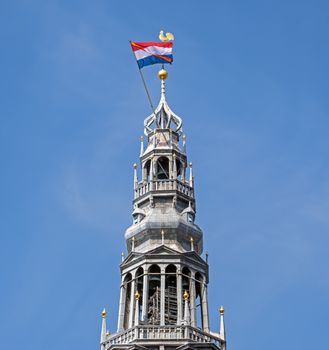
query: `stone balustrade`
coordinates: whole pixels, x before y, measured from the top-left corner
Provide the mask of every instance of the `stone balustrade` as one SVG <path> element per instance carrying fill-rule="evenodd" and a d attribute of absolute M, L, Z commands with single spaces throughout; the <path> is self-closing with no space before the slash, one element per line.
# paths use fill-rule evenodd
<path fill-rule="evenodd" d="M 187 340 L 199 343 L 214 343 L 222 350 L 222 340 L 212 334 L 205 333 L 199 329 L 189 326 L 147 326 L 141 325 L 129 329 L 117 334 L 108 337 L 105 342 L 102 343 L 104 349 L 110 349 L 112 345 L 120 345 L 127 344 L 138 341 L 142 342 L 152 340 L 150 341 L 183 340 Z"/>
<path fill-rule="evenodd" d="M 176 179 L 169 179 L 165 180 L 156 180 L 145 182 L 140 182 L 137 187 L 134 191 L 134 198 L 136 199 L 150 192 L 151 191 L 155 191 L 159 192 L 164 191 L 172 191 L 174 190 L 184 194 L 189 197 L 194 198 L 194 189 L 187 184 L 180 181 Z"/>

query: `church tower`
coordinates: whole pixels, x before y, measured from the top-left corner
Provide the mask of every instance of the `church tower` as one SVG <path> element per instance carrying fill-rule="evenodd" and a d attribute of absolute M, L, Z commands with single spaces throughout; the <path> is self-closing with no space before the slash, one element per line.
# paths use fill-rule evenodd
<path fill-rule="evenodd" d="M 195 222 L 196 216 L 196 203 L 192 163 L 188 161 L 186 149 L 186 139 L 182 129 L 182 120 L 170 108 L 166 100 L 165 89 L 166 72 L 163 68 L 158 74 L 161 81 L 161 94 L 160 101 L 154 112 L 144 122 L 145 139 L 141 136 L 140 153 L 140 172 L 134 163 L 133 198 L 132 225 L 124 232 L 128 254 L 126 258 L 122 257 L 120 295 L 117 332 L 112 335 L 106 330 L 106 310 L 102 312 L 101 350 L 119 349 L 126 350 L 168 350 L 203 349 L 226 350 L 224 322 L 224 308 L 220 308 L 220 319 L 219 332 L 210 331 L 208 301 L 208 263 L 202 258 L 203 246 L 203 232 Z"/>

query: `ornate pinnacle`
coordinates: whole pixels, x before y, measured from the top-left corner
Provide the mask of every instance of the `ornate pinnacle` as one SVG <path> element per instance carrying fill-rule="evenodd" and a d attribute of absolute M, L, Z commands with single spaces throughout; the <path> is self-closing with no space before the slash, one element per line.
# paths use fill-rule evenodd
<path fill-rule="evenodd" d="M 107 313 L 105 307 L 102 312 L 102 318 L 106 318 L 107 317 Z"/>
<path fill-rule="evenodd" d="M 224 313 L 225 311 L 223 306 L 221 306 L 219 310 L 220 314 L 220 315 L 224 315 Z"/>

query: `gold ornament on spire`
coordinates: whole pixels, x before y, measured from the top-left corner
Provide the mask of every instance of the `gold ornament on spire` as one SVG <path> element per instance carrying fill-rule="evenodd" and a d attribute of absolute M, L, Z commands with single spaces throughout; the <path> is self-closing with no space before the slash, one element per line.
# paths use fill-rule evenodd
<path fill-rule="evenodd" d="M 107 313 L 105 307 L 102 312 L 102 318 L 106 318 L 107 317 Z"/>
<path fill-rule="evenodd" d="M 220 315 L 224 315 L 224 313 L 225 311 L 223 306 L 221 306 L 219 310 L 220 314 Z"/>
<path fill-rule="evenodd" d="M 165 35 L 163 30 L 161 30 L 159 34 L 159 39 L 163 42 L 173 41 L 174 39 L 174 35 L 172 33 L 168 32 Z"/>
<path fill-rule="evenodd" d="M 187 291 L 186 289 L 183 295 L 184 300 L 187 301 L 189 300 L 189 293 Z"/>
<path fill-rule="evenodd" d="M 164 69 L 163 68 L 158 72 L 158 76 L 160 80 L 166 80 L 168 76 L 168 72 Z"/>

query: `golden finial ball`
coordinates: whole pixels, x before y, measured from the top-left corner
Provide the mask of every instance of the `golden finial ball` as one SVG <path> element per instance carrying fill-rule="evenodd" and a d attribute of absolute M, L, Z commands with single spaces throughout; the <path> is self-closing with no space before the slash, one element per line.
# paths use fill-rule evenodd
<path fill-rule="evenodd" d="M 107 317 L 107 313 L 105 309 L 105 307 L 102 312 L 102 318 L 106 318 Z"/>
<path fill-rule="evenodd" d="M 138 300 L 139 300 L 141 295 L 140 294 L 137 290 L 135 294 L 135 299 Z"/>
<path fill-rule="evenodd" d="M 158 72 L 158 76 L 160 80 L 166 80 L 168 76 L 168 72 L 164 69 L 162 69 Z"/>
<path fill-rule="evenodd" d="M 220 314 L 223 315 L 224 315 L 224 311 L 225 311 L 223 306 L 221 306 L 219 310 Z"/>
<path fill-rule="evenodd" d="M 189 298 L 189 294 L 185 289 L 185 291 L 183 295 L 184 300 L 187 301 Z"/>
<path fill-rule="evenodd" d="M 137 170 L 137 164 L 135 162 L 133 166 L 135 170 L 136 168 Z"/>

